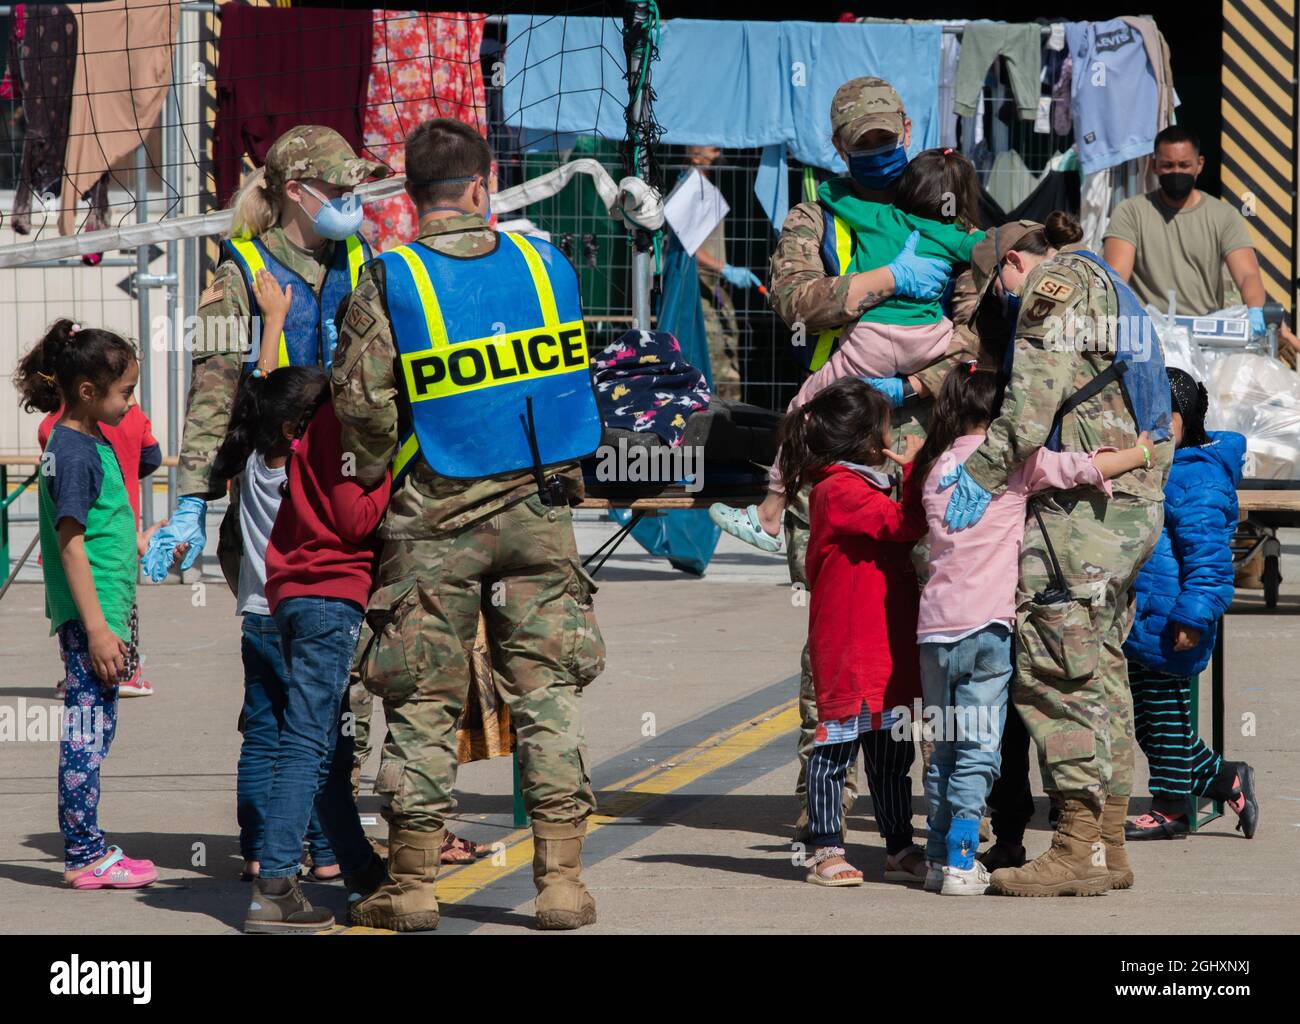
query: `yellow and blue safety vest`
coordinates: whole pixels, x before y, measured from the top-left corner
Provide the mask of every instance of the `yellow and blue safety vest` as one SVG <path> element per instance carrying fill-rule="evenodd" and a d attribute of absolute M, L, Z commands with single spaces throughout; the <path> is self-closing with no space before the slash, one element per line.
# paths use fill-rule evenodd
<path fill-rule="evenodd" d="M 821 252 L 823 267 L 828 277 L 839 277 L 847 271 L 857 246 L 856 235 L 844 220 L 822 205 L 823 233 Z M 842 326 L 819 331 L 812 346 L 796 347 L 795 351 L 804 369 L 811 374 L 824 365 L 837 346 L 840 337 L 846 328 Z"/>
<path fill-rule="evenodd" d="M 590 368 L 576 272 L 561 252 L 549 242 L 501 231 L 494 252 L 474 257 L 448 256 L 416 241 L 385 252 L 378 258 L 385 265 L 385 299 L 399 357 L 401 387 L 410 405 L 412 429 L 401 441 L 393 468 L 395 480 L 409 469 L 417 452 L 437 474 L 456 479 L 472 479 L 562 464 L 591 455 L 600 443 L 601 425 Z"/>
<path fill-rule="evenodd" d="M 353 236 L 334 246 L 334 254 L 318 296 L 306 280 L 275 258 L 260 240 L 241 238 L 225 240 L 223 247 L 239 268 L 246 286 L 252 315 L 258 315 L 253 282 L 257 272 L 263 268 L 269 270 L 281 288 L 291 283 L 290 309 L 280 338 L 277 367 L 317 365 L 330 367 L 338 334 L 333 320 L 341 301 L 355 288 L 361 268 L 371 256 L 369 245 L 359 236 Z M 255 362 L 259 337 L 253 339 L 254 347 L 249 363 Z"/>

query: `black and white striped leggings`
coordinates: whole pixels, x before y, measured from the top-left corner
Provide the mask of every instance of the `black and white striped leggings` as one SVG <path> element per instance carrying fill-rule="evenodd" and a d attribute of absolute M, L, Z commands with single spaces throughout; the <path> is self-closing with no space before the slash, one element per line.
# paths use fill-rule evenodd
<path fill-rule="evenodd" d="M 863 732 L 854 740 L 814 747 L 808 763 L 807 780 L 809 846 L 834 846 L 843 844 L 842 797 L 846 773 L 861 748 L 879 834 L 885 839 L 888 853 L 896 854 L 913 843 L 910 768 L 915 757 L 910 732 L 906 740 L 893 739 L 890 728 Z"/>

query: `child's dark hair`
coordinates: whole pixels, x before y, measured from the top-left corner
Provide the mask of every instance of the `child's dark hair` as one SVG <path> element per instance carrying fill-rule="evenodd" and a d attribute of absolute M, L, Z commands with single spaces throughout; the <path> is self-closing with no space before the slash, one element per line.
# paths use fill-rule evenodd
<path fill-rule="evenodd" d="M 214 477 L 223 482 L 240 475 L 252 451 L 265 453 L 284 441 L 283 423 L 296 423 L 294 435 L 299 438 L 317 409 L 329 398 L 328 377 L 320 367 L 280 367 L 264 377 L 245 376 L 237 392 L 226 437 L 214 461 Z"/>
<path fill-rule="evenodd" d="M 1183 370 L 1171 367 L 1166 371 L 1170 382 L 1172 409 L 1181 415 L 1183 423 L 1183 436 L 1178 448 L 1197 447 L 1210 443 L 1205 428 L 1205 418 L 1208 411 L 1208 393 L 1204 385 Z"/>
<path fill-rule="evenodd" d="M 890 405 L 880 392 L 855 376 L 836 381 L 821 391 L 805 405 L 788 413 L 782 421 L 779 439 L 780 448 L 779 469 L 786 494 L 791 496 L 831 465 L 840 461 L 871 465 L 879 464 L 883 456 L 885 428 L 890 419 Z"/>
<path fill-rule="evenodd" d="M 946 376 L 935 399 L 926 439 L 915 460 L 915 484 L 920 485 L 941 454 L 959 437 L 993 421 L 1000 411 L 1004 390 L 1001 374 L 991 367 L 983 367 L 972 361 L 956 365 Z"/>
<path fill-rule="evenodd" d="M 979 227 L 979 187 L 976 169 L 970 160 L 955 150 L 935 148 L 923 151 L 908 162 L 895 187 L 893 205 L 903 212 L 915 216 L 948 223 L 959 221 L 969 227 Z"/>
<path fill-rule="evenodd" d="M 25 411 L 54 412 L 69 398 L 75 398 L 77 380 L 90 380 L 97 394 L 102 394 L 126 373 L 130 366 L 138 358 L 134 346 L 113 332 L 96 328 L 81 328 L 72 320 L 63 318 L 54 322 L 45 335 L 19 362 L 12 378 Z"/>

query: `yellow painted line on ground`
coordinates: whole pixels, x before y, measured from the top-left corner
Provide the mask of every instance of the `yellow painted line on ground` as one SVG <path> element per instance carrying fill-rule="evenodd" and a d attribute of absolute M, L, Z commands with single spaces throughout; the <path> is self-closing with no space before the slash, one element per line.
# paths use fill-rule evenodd
<path fill-rule="evenodd" d="M 715 734 L 666 761 L 639 771 L 603 790 L 602 811 L 588 818 L 588 837 L 600 828 L 629 816 L 656 798 L 677 791 L 710 774 L 738 761 L 799 726 L 799 715 L 796 702 L 792 700 Z M 504 848 L 493 856 L 440 875 L 437 886 L 437 897 L 440 904 L 453 904 L 463 901 L 514 871 L 532 864 L 533 845 L 531 829 L 519 829 L 502 839 Z M 380 934 L 383 930 L 348 927 L 329 934 Z"/>

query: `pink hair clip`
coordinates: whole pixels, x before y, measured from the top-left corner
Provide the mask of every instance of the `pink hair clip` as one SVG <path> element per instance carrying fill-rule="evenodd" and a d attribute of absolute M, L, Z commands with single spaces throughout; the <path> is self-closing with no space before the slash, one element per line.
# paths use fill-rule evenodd
<path fill-rule="evenodd" d="M 74 322 L 69 329 L 69 336 L 73 336 L 82 329 L 80 324 Z"/>

